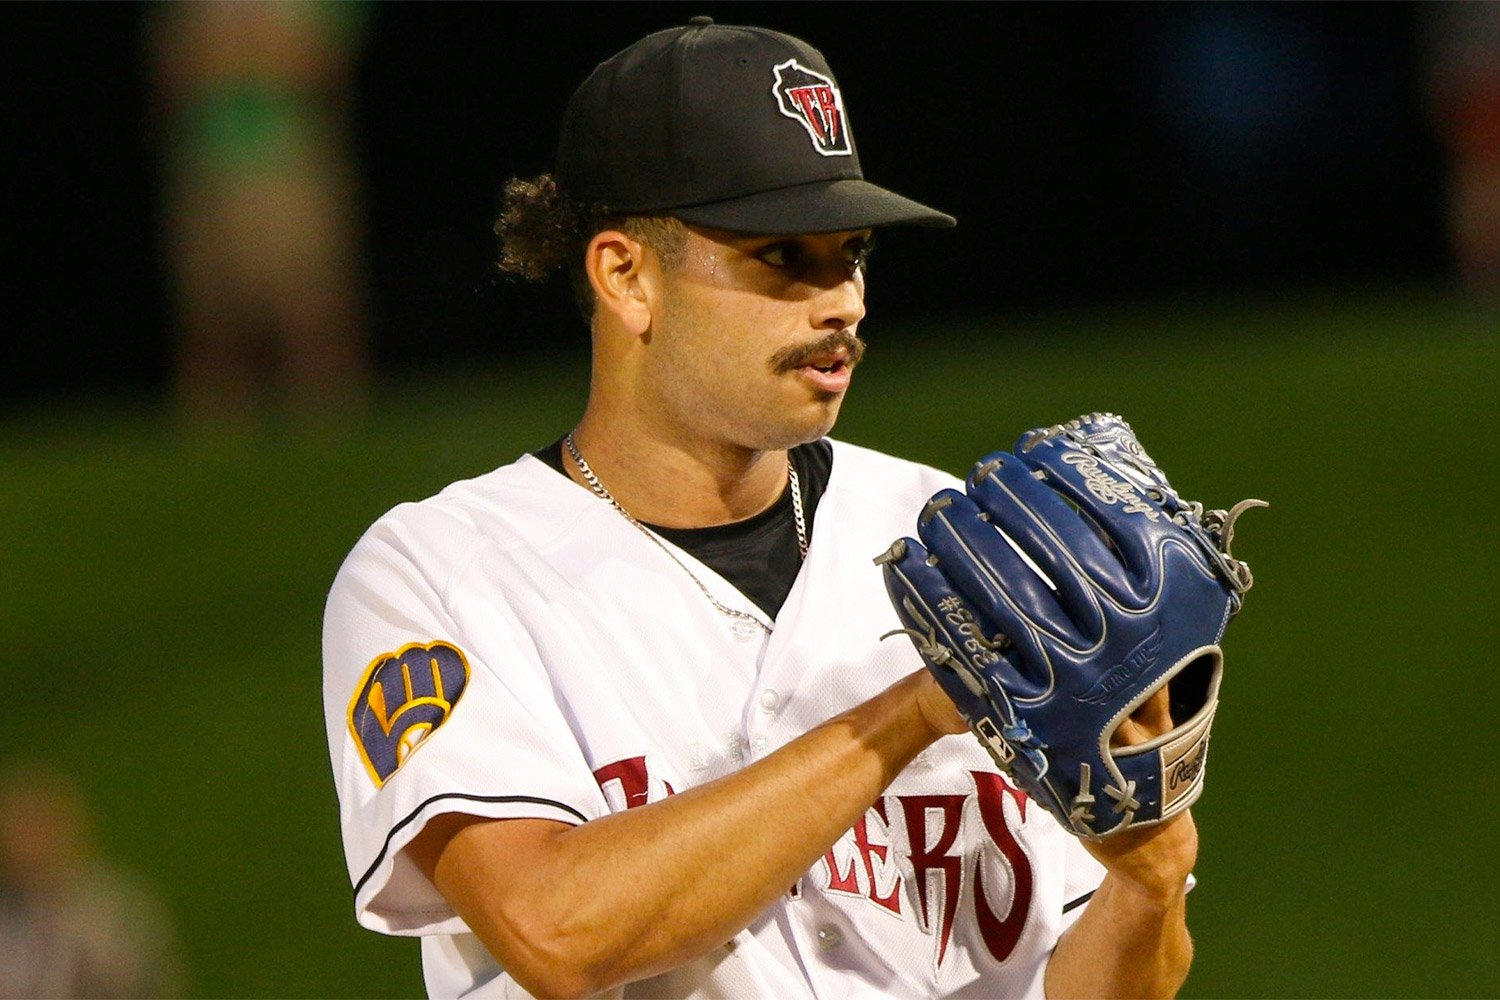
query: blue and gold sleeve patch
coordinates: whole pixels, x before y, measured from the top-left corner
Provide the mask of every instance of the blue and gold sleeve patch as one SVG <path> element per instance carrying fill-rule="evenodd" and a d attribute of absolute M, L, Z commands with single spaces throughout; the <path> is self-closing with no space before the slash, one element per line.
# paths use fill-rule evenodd
<path fill-rule="evenodd" d="M 447 720 L 467 685 L 471 670 L 462 652 L 447 642 L 436 641 L 425 644 L 409 644 L 394 652 L 381 653 L 369 664 L 349 708 L 349 730 L 368 770 L 377 787 L 383 786 L 422 741 Z"/>

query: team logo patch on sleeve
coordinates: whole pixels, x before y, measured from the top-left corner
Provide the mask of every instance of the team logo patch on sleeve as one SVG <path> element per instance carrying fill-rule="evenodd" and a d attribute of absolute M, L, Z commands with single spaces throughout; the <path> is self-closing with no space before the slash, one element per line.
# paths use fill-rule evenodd
<path fill-rule="evenodd" d="M 448 643 L 436 641 L 426 644 L 409 644 L 394 652 L 382 653 L 369 664 L 349 708 L 349 729 L 376 786 L 382 786 L 420 744 L 447 720 L 466 687 L 471 670 L 462 652 Z"/>
<path fill-rule="evenodd" d="M 775 80 L 772 91 L 782 114 L 799 122 L 807 132 L 816 151 L 823 156 L 849 156 L 852 152 L 841 94 L 831 78 L 806 68 L 793 59 L 774 66 Z"/>

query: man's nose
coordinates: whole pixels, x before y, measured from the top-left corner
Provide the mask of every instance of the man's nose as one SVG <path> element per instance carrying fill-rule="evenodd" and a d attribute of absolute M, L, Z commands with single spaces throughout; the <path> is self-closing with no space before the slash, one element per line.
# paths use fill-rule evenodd
<path fill-rule="evenodd" d="M 815 310 L 812 320 L 814 328 L 834 330 L 850 328 L 857 324 L 865 315 L 863 275 L 858 273 L 849 275 L 843 280 L 823 290 L 815 301 Z"/>

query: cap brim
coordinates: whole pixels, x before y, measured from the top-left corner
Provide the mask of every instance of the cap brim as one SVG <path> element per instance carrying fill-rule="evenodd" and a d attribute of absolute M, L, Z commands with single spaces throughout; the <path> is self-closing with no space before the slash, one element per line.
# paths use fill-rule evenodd
<path fill-rule="evenodd" d="M 666 209 L 667 214 L 695 225 L 754 235 L 786 235 L 836 232 L 895 225 L 947 228 L 957 225 L 954 217 L 860 179 L 839 179 L 814 182 L 707 204 Z"/>

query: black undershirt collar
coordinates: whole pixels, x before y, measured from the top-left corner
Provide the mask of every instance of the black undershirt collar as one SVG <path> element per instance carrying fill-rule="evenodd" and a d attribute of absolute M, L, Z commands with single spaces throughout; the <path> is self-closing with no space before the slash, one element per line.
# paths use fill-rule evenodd
<path fill-rule="evenodd" d="M 791 496 L 790 486 L 772 506 L 749 518 L 728 524 L 701 528 L 670 528 L 646 525 L 653 531 L 689 553 L 723 577 L 774 620 L 802 569 Z M 825 439 L 792 448 L 788 455 L 800 479 L 807 530 L 811 539 L 817 506 L 828 485 L 832 463 L 832 444 Z M 566 477 L 562 439 L 532 454 Z"/>

